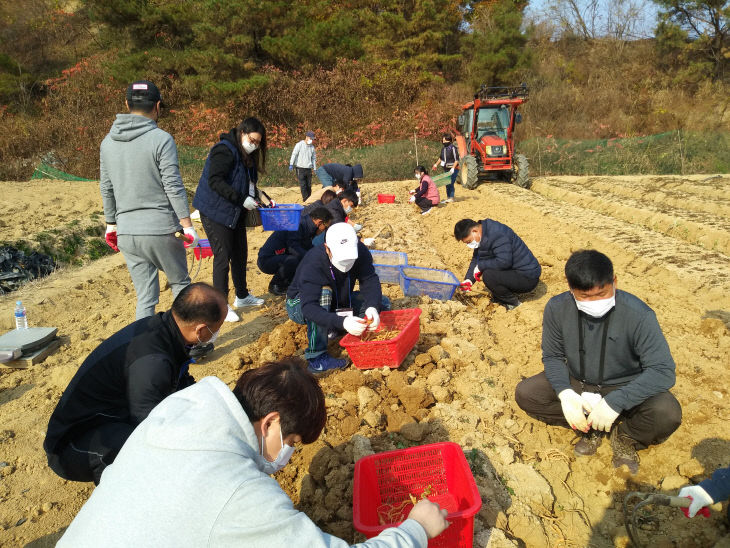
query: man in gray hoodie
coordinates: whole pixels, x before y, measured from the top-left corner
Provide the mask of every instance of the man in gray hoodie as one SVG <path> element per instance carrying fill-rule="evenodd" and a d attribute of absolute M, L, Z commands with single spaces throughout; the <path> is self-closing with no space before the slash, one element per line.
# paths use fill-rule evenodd
<path fill-rule="evenodd" d="M 197 245 L 198 236 L 191 222 L 186 193 L 179 170 L 176 146 L 172 135 L 158 128 L 157 123 L 163 105 L 159 90 L 151 81 L 138 81 L 129 85 L 126 94 L 126 104 L 130 114 L 119 114 L 100 147 L 100 187 L 107 226 L 106 241 L 114 250 L 123 252 L 137 295 L 136 320 L 153 315 L 159 299 L 159 270 L 165 272 L 175 297 L 186 286 L 190 284 L 184 246 L 175 236 L 182 228 L 191 247 Z"/>

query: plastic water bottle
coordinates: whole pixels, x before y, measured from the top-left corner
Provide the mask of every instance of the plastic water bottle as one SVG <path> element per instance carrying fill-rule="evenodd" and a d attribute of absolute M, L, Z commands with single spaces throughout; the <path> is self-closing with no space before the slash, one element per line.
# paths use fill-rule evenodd
<path fill-rule="evenodd" d="M 15 320 L 17 329 L 28 329 L 27 315 L 26 310 L 21 301 L 19 299 L 16 304 L 14 311 Z"/>

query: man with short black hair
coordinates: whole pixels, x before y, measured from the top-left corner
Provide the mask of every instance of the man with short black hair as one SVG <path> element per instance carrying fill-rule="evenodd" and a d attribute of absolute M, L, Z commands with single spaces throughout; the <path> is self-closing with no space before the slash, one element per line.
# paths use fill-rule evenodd
<path fill-rule="evenodd" d="M 492 295 L 493 301 L 504 306 L 508 310 L 512 310 L 521 304 L 515 293 L 525 293 L 531 291 L 537 286 L 541 272 L 540 264 L 521 238 L 508 226 L 490 219 L 475 221 L 471 219 L 462 219 L 455 224 L 454 231 L 455 239 L 467 245 L 473 252 L 472 259 L 464 280 L 459 289 L 469 292 L 476 281 L 482 281 Z"/>
<path fill-rule="evenodd" d="M 543 319 L 542 346 L 544 372 L 521 381 L 516 387 L 516 403 L 531 416 L 549 424 L 571 427 L 581 435 L 574 449 L 578 456 L 595 455 L 605 432 L 610 432 L 614 468 L 626 465 L 631 473 L 638 472 L 639 462 L 636 450 L 664 442 L 681 424 L 681 408 L 675 397 L 668 391 L 675 383 L 675 364 L 654 312 L 643 302 L 632 294 L 618 290 L 612 264 L 607 256 L 595 250 L 584 250 L 573 253 L 566 263 L 565 270 L 569 291 L 553 297 L 546 305 Z"/>
<path fill-rule="evenodd" d="M 303 203 L 305 207 L 305 212 L 307 207 L 312 207 L 316 202 L 320 201 L 324 197 L 325 193 L 332 192 L 338 194 L 345 190 L 345 184 L 341 181 L 336 180 L 329 186 L 322 186 L 321 188 L 314 191 L 311 194 Z"/>
<path fill-rule="evenodd" d="M 346 220 L 351 213 L 353 209 L 357 207 L 359 203 L 358 197 L 354 191 L 348 190 L 344 190 L 338 194 L 336 198 L 330 202 L 325 207 L 332 213 L 332 224 L 346 222 Z"/>
<path fill-rule="evenodd" d="M 227 313 L 227 299 L 218 291 L 205 283 L 194 283 L 183 288 L 173 303 L 171 310 L 135 321 L 105 340 L 83 362 L 65 390 L 50 419 L 44 445 L 50 467 L 62 478 L 75 481 L 93 481 L 98 485 L 103 471 L 111 463 L 130 434 L 158 403 L 170 394 L 196 382 L 188 373 L 191 352 L 196 346 L 213 343 Z"/>
<path fill-rule="evenodd" d="M 138 81 L 129 85 L 126 94 L 127 114 L 118 114 L 109 133 L 100 146 L 100 187 L 107 226 L 106 241 L 113 250 L 123 252 L 137 295 L 136 320 L 153 315 L 159 299 L 159 270 L 165 272 L 174 297 L 190 283 L 184 246 L 175 236 L 178 231 L 183 230 L 191 246 L 197 245 L 198 236 L 191 222 L 186 191 L 179 170 L 176 146 L 172 136 L 158 127 L 157 122 L 163 105 L 159 90 L 151 81 Z"/>
<path fill-rule="evenodd" d="M 332 216 L 329 210 L 323 207 L 319 207 L 306 214 L 301 215 L 298 230 L 294 231 L 274 231 L 259 250 L 257 265 L 263 273 L 273 275 L 268 288 L 270 293 L 277 295 L 286 295 L 286 290 L 294 276 L 297 266 L 308 250 L 313 247 L 312 240 L 319 234 L 323 233 L 332 221 Z"/>
<path fill-rule="evenodd" d="M 243 372 L 232 391 L 217 377 L 207 377 L 184 391 L 172 395 L 159 405 L 132 435 L 104 476 L 105 481 L 96 489 L 65 532 L 57 546 L 74 548 L 109 547 L 207 546 L 219 548 L 263 547 L 347 548 L 348 543 L 319 529 L 307 515 L 294 508 L 292 501 L 270 475 L 285 467 L 299 443 L 311 444 L 320 436 L 327 418 L 324 394 L 316 379 L 306 372 L 304 362 L 297 358 L 287 358 Z M 440 534 L 448 525 L 447 510 L 424 498 L 416 503 L 405 520 L 396 527 L 388 527 L 375 538 L 356 545 L 361 548 L 426 548 L 428 540 Z"/>

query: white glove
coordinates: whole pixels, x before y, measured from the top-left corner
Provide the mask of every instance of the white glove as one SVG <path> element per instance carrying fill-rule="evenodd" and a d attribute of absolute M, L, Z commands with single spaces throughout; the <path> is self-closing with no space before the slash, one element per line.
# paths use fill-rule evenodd
<path fill-rule="evenodd" d="M 362 230 L 363 226 L 363 225 L 356 223 L 353 226 L 353 227 L 356 232 L 360 232 Z"/>
<path fill-rule="evenodd" d="M 603 397 L 593 410 L 592 410 L 587 418 L 588 424 L 595 430 L 601 430 L 607 432 L 611 431 L 611 426 L 619 415 L 619 413 L 613 410 Z"/>
<path fill-rule="evenodd" d="M 409 199 L 409 203 L 414 203 L 416 198 L 414 197 L 416 196 L 411 196 Z"/>
<path fill-rule="evenodd" d="M 375 331 L 380 324 L 380 319 L 378 311 L 373 307 L 368 307 L 365 312 L 365 318 L 371 320 L 372 320 L 370 324 L 367 328 L 368 331 Z"/>
<path fill-rule="evenodd" d="M 687 516 L 692 519 L 699 510 L 714 503 L 713 499 L 708 494 L 703 488 L 698 485 L 686 486 L 679 491 L 678 496 L 686 498 L 691 497 L 692 501 L 689 507 Z"/>
<path fill-rule="evenodd" d="M 192 241 L 189 242 L 188 246 L 192 248 L 192 247 L 196 247 L 199 241 L 199 237 L 195 229 L 191 226 L 192 227 L 185 227 L 183 230 L 185 235 L 188 236 L 188 239 L 192 238 Z"/>
<path fill-rule="evenodd" d="M 449 175 L 453 175 L 454 171 L 454 170 L 453 166 L 448 172 Z"/>
<path fill-rule="evenodd" d="M 367 326 L 365 321 L 358 317 L 352 316 L 348 316 L 344 318 L 343 326 L 346 331 L 352 335 L 358 337 L 362 335 L 365 330 Z"/>
<path fill-rule="evenodd" d="M 374 244 L 375 238 L 371 237 L 369 238 L 365 238 L 363 239 L 363 243 L 366 247 L 370 247 Z"/>
<path fill-rule="evenodd" d="M 248 196 L 243 203 L 243 206 L 248 210 L 252 210 L 256 208 L 257 204 L 255 200 L 250 196 Z"/>
<path fill-rule="evenodd" d="M 567 421 L 571 428 L 584 432 L 588 432 L 589 428 L 588 423 L 586 419 L 585 412 L 591 412 L 592 408 L 589 402 L 588 402 L 572 389 L 565 389 L 557 395 L 561 402 L 562 410 Z"/>
<path fill-rule="evenodd" d="M 416 190 L 412 189 L 410 191 L 409 189 L 409 194 L 413 195 L 414 194 L 416 193 Z"/>

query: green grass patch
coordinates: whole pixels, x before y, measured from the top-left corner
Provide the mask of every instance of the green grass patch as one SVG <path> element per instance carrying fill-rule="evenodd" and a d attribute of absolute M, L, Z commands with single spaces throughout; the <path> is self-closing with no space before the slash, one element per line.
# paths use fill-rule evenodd
<path fill-rule="evenodd" d="M 656 174 L 727 173 L 730 169 L 730 133 L 723 132 L 705 133 L 674 131 L 651 136 L 590 140 L 564 140 L 552 138 L 533 138 L 519 143 L 518 150 L 529 157 L 531 175 L 611 175 Z"/>

